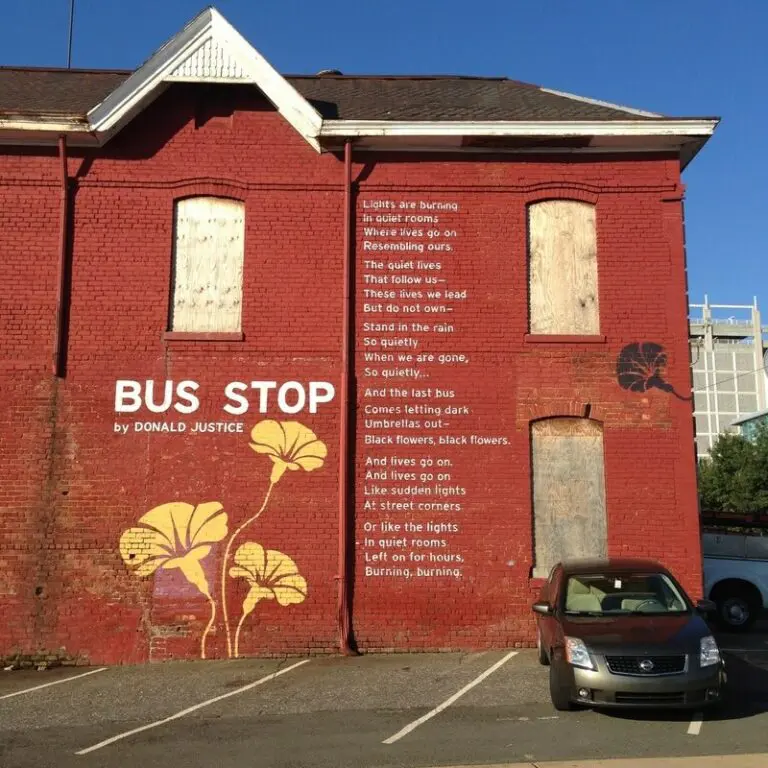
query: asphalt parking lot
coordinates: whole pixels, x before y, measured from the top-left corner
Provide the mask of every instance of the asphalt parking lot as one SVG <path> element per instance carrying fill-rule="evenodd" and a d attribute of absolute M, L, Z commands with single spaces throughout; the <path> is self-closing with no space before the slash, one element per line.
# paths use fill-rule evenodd
<path fill-rule="evenodd" d="M 80 668 L 0 673 L 0 764 L 3 768 L 155 766 L 195 766 L 288 768 L 445 766 L 571 759 L 765 753 L 768 724 L 768 624 L 755 633 L 719 637 L 728 661 L 731 692 L 723 711 L 700 719 L 689 713 L 606 714 L 588 711 L 556 713 L 549 702 L 546 670 L 538 666 L 533 651 L 403 655 L 172 663 L 138 667 Z"/>

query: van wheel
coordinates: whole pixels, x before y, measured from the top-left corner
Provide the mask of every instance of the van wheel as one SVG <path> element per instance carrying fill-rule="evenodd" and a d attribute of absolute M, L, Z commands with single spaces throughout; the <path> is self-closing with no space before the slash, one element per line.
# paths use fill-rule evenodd
<path fill-rule="evenodd" d="M 555 710 L 560 711 L 571 711 L 577 707 L 570 699 L 568 689 L 561 683 L 560 676 L 557 672 L 557 668 L 554 665 L 550 667 L 549 679 L 550 697 Z"/>
<path fill-rule="evenodd" d="M 550 663 L 548 655 L 542 644 L 541 632 L 537 629 L 537 647 L 538 661 L 540 665 L 544 666 L 548 666 Z"/>
<path fill-rule="evenodd" d="M 729 583 L 725 582 L 714 589 L 712 596 L 717 606 L 717 621 L 723 628 L 733 631 L 747 631 L 756 621 L 762 605 L 762 601 L 758 592 L 751 584 L 735 582 Z"/>

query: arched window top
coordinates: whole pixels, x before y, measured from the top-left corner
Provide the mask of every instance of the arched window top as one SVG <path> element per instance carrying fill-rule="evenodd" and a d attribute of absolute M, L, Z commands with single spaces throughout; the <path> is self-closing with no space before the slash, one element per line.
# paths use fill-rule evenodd
<path fill-rule="evenodd" d="M 603 434 L 603 428 L 601 423 L 593 419 L 575 416 L 551 416 L 535 420 L 530 425 L 535 435 L 559 436 L 598 436 Z"/>
<path fill-rule="evenodd" d="M 531 425 L 534 531 L 534 576 L 543 578 L 558 561 L 575 558 L 605 557 L 607 553 L 607 532 L 604 467 L 603 431 L 601 423 L 586 418 L 572 417 L 553 417 L 535 421 Z"/>
<path fill-rule="evenodd" d="M 531 203 L 528 208 L 530 330 L 532 334 L 580 335 L 597 335 L 600 331 L 595 205 L 578 200 L 556 199 Z"/>
<path fill-rule="evenodd" d="M 200 218 L 205 215 L 213 215 L 221 219 L 243 217 L 245 205 L 242 200 L 222 195 L 192 195 L 179 198 L 175 201 L 176 218 L 185 217 Z"/>
<path fill-rule="evenodd" d="M 175 205 L 176 209 L 206 205 L 216 205 L 222 209 L 243 210 L 245 205 L 243 200 L 235 195 L 224 192 L 220 194 L 216 193 L 204 194 L 185 194 L 176 198 Z"/>

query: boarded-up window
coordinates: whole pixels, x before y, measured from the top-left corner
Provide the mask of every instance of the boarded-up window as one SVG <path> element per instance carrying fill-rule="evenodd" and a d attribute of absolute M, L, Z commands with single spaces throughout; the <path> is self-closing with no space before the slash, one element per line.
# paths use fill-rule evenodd
<path fill-rule="evenodd" d="M 241 201 L 212 197 L 194 197 L 177 201 L 175 212 L 175 243 L 170 330 L 184 332 L 236 332 L 241 330 L 242 293 L 244 248 L 244 205 Z"/>
<path fill-rule="evenodd" d="M 605 557 L 607 553 L 607 531 L 605 501 L 603 435 L 601 426 L 592 420 L 576 418 L 553 418 L 535 422 L 532 427 L 533 491 L 535 556 L 534 576 L 544 578 L 555 563 L 567 558 Z"/>
<path fill-rule="evenodd" d="M 529 270 L 530 334 L 587 335 L 599 335 L 599 314 L 595 214 L 594 206 L 582 202 L 563 200 L 552 200 L 529 205 Z"/>

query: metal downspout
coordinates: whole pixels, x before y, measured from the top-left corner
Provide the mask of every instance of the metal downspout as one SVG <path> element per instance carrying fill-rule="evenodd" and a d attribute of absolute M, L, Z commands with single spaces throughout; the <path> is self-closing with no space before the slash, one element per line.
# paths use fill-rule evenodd
<path fill-rule="evenodd" d="M 350 438 L 350 403 L 352 322 L 354 295 L 352 283 L 352 257 L 353 253 L 352 232 L 352 149 L 351 140 L 346 140 L 344 147 L 343 283 L 342 369 L 340 403 L 339 476 L 339 521 L 338 560 L 339 564 L 338 587 L 338 625 L 340 651 L 346 655 L 356 655 L 351 646 L 350 577 L 349 556 L 349 532 L 353 522 L 350 507 Z"/>
<path fill-rule="evenodd" d="M 67 273 L 66 267 L 68 238 L 69 196 L 68 158 L 66 136 L 62 135 L 58 141 L 58 148 L 61 165 L 61 190 L 59 246 L 57 284 L 55 329 L 52 365 L 52 373 L 57 377 L 64 376 L 65 344 L 64 334 L 65 312 L 65 293 Z"/>

